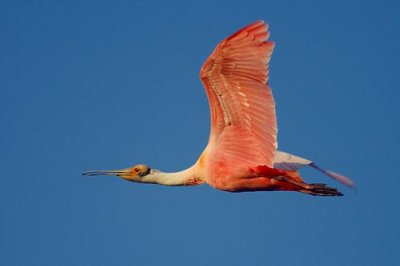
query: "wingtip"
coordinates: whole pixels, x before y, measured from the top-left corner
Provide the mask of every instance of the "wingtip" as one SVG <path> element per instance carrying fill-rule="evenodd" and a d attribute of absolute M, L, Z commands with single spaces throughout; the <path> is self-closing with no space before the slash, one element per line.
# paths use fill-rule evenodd
<path fill-rule="evenodd" d="M 266 28 L 262 30 L 268 31 L 269 25 L 263 20 L 258 20 L 252 23 L 247 26 L 246 26 L 241 30 L 247 30 L 249 31 L 258 29 L 263 28 L 265 27 Z"/>
<path fill-rule="evenodd" d="M 226 40 L 241 39 L 241 38 L 250 34 L 255 36 L 259 36 L 261 37 L 256 39 L 258 39 L 267 40 L 269 36 L 269 26 L 262 20 L 259 20 L 247 25 L 228 37 Z"/>
<path fill-rule="evenodd" d="M 313 162 L 308 165 L 319 171 L 330 177 L 335 180 L 353 189 L 355 189 L 355 185 L 353 181 L 349 178 L 345 176 L 332 171 L 323 169 L 318 166 Z"/>
<path fill-rule="evenodd" d="M 260 24 L 268 25 L 264 20 L 260 19 L 258 20 L 257 20 L 254 22 L 248 25 L 247 27 L 249 27 L 253 25 L 262 25 Z"/>

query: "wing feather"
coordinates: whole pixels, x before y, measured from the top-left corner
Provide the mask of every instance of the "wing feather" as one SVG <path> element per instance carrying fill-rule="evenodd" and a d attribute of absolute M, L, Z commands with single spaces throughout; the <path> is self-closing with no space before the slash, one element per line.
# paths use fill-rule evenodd
<path fill-rule="evenodd" d="M 274 99 L 270 88 L 267 84 L 268 78 L 268 64 L 274 47 L 274 43 L 266 40 L 269 36 L 268 27 L 263 21 L 257 21 L 230 36 L 219 44 L 204 64 L 201 70 L 200 75 L 206 90 L 209 100 L 211 115 L 211 129 L 209 143 L 209 153 L 212 163 L 241 167 L 261 165 L 273 166 L 277 144 L 277 130 Z"/>

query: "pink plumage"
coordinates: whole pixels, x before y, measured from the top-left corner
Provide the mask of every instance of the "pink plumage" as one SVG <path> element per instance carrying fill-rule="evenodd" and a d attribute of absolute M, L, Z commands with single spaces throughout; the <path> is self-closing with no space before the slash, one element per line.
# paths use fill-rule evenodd
<path fill-rule="evenodd" d="M 271 191 L 275 190 L 296 191 L 319 196 L 341 196 L 340 192 L 323 184 L 308 184 L 303 181 L 298 171 L 302 166 L 310 166 L 344 184 L 352 186 L 352 181 L 344 176 L 321 168 L 311 161 L 285 152 L 277 151 L 277 124 L 275 110 L 275 102 L 268 82 L 269 68 L 269 63 L 274 47 L 274 43 L 268 40 L 269 36 L 268 27 L 262 20 L 256 22 L 238 31 L 219 43 L 202 67 L 200 73 L 209 101 L 211 117 L 211 129 L 208 145 L 194 165 L 183 171 L 172 173 L 165 173 L 142 164 L 120 170 L 88 171 L 84 175 L 116 175 L 129 181 L 175 186 L 184 185 L 195 185 L 206 183 L 218 189 L 232 192 L 253 191 Z"/>

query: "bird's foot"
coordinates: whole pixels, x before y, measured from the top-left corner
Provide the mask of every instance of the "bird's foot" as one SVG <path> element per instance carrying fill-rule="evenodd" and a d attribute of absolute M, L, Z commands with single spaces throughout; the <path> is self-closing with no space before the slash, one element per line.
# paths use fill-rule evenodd
<path fill-rule="evenodd" d="M 344 195 L 335 188 L 329 187 L 325 185 L 327 184 L 314 183 L 316 184 L 309 184 L 307 185 L 307 189 L 301 190 L 298 191 L 315 196 L 342 196 Z"/>

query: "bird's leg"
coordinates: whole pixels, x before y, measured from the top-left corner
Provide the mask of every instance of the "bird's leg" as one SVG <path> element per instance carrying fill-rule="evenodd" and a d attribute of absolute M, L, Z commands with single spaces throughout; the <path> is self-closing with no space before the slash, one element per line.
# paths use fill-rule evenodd
<path fill-rule="evenodd" d="M 288 171 L 267 167 L 269 166 L 258 166 L 251 170 L 253 170 L 257 177 L 263 177 L 271 180 L 268 182 L 264 181 L 265 186 L 264 190 L 272 190 L 271 187 L 280 187 L 274 190 L 282 190 L 297 191 L 308 194 L 316 196 L 340 196 L 344 195 L 335 188 L 328 187 L 324 184 L 308 184 L 304 182 L 297 171 Z"/>
<path fill-rule="evenodd" d="M 308 184 L 302 181 L 299 181 L 294 179 L 289 176 L 276 176 L 278 177 L 273 177 L 273 178 L 282 182 L 293 185 L 293 190 L 312 195 L 317 196 L 342 196 L 344 195 L 335 188 L 329 187 L 325 185 L 327 184 L 316 183 Z"/>
<path fill-rule="evenodd" d="M 343 194 L 334 188 L 328 187 L 324 184 L 309 184 L 302 182 L 297 181 L 283 176 L 282 176 L 272 178 L 268 177 L 263 177 L 245 178 L 234 181 L 230 185 L 226 190 L 232 192 L 259 191 L 296 191 L 304 193 L 315 196 L 342 196 Z"/>

